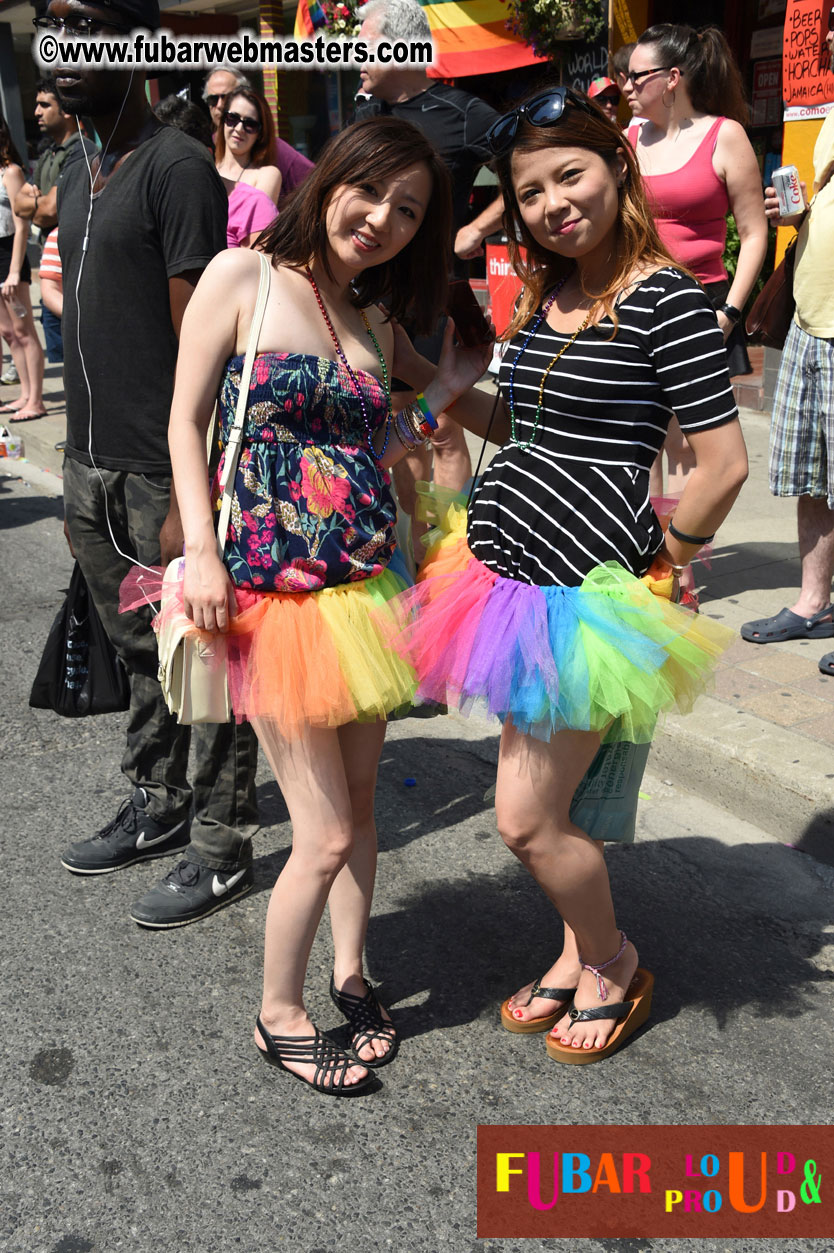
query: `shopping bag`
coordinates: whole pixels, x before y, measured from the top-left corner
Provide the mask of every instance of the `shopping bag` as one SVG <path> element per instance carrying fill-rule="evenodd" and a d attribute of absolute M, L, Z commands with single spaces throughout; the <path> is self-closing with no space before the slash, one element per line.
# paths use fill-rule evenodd
<path fill-rule="evenodd" d="M 51 709 L 63 717 L 77 717 L 128 710 L 130 702 L 130 689 L 127 674 L 106 633 L 91 598 L 81 569 L 76 561 L 64 603 L 51 627 L 29 698 L 30 707 Z"/>

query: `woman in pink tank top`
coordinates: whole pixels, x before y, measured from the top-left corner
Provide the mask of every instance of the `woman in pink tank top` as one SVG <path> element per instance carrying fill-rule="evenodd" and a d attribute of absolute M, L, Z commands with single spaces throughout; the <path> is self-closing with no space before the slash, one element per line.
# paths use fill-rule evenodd
<path fill-rule="evenodd" d="M 628 129 L 628 138 L 635 150 L 662 241 L 676 260 L 704 284 L 724 334 L 731 376 L 751 372 L 740 321 L 742 313 L 762 265 L 768 241 L 760 168 L 743 126 L 748 116 L 740 75 L 724 35 L 714 27 L 698 32 L 688 26 L 657 24 L 643 33 L 630 54 L 627 93 L 633 112 L 646 120 Z M 668 491 L 671 496 L 681 493 L 695 458 L 676 421 L 672 421 L 663 451 L 668 459 Z M 728 211 L 733 213 L 741 241 L 736 271 L 730 282 L 722 260 Z M 661 452 L 652 471 L 652 493 L 664 495 Z M 684 600 L 697 609 L 697 596 L 685 588 Z"/>

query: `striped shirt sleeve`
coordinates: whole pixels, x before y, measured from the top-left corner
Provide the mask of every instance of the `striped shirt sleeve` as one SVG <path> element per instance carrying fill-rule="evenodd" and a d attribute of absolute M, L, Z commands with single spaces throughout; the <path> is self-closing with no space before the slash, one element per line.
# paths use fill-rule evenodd
<path fill-rule="evenodd" d="M 704 291 L 696 281 L 677 271 L 666 271 L 667 281 L 664 292 L 657 301 L 649 339 L 656 378 L 683 431 L 696 432 L 717 427 L 738 417 L 729 375 L 723 337 L 717 322 L 715 312 Z"/>

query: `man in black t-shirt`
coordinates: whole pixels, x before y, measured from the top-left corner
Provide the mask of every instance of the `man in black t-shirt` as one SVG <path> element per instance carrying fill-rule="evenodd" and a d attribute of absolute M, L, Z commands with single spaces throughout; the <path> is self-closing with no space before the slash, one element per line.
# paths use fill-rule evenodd
<path fill-rule="evenodd" d="M 490 106 L 466 91 L 429 79 L 423 70 L 375 63 L 362 67 L 359 86 L 366 99 L 357 98 L 356 121 L 381 114 L 389 114 L 417 125 L 438 150 L 450 170 L 453 191 L 454 253 L 458 262 L 482 254 L 484 238 L 502 228 L 503 202 L 500 195 L 473 221 L 468 221 L 470 196 L 478 169 L 492 157 L 483 140 L 487 130 L 500 117 Z M 362 39 L 370 40 L 431 40 L 431 31 L 424 11 L 417 0 L 374 0 L 360 10 Z M 472 471 L 463 429 L 445 415 L 438 415 L 438 428 L 431 440 L 434 457 L 434 483 L 461 492 Z M 421 447 L 398 463 L 393 472 L 400 507 L 414 519 L 416 504 L 416 482 L 432 478 L 431 454 Z M 442 325 L 436 335 L 415 341 L 415 346 L 429 359 L 437 362 L 442 340 Z M 415 544 L 423 527 L 411 521 Z"/>
<path fill-rule="evenodd" d="M 68 168 L 58 190 L 59 242 L 64 277 L 65 375 L 68 428 L 64 471 L 65 529 L 103 622 L 131 677 L 131 704 L 122 769 L 134 789 L 113 820 L 95 836 L 70 846 L 61 863 L 75 874 L 103 874 L 145 859 L 183 852 L 177 867 L 132 907 L 131 916 L 138 924 L 159 929 L 178 926 L 209 914 L 252 888 L 251 837 L 258 827 L 254 783 L 258 744 L 248 724 L 181 726 L 167 711 L 157 676 L 158 662 L 149 609 L 118 613 L 120 583 L 134 564 L 163 565 L 182 553 L 183 535 L 172 484 L 167 436 L 180 322 L 199 276 L 212 257 L 225 247 L 227 199 L 208 153 L 185 135 L 157 121 L 147 104 L 143 73 L 59 68 L 55 80 L 63 108 L 95 118 L 103 155 L 92 164 L 93 187 L 85 163 Z M 106 6 L 51 0 L 47 16 L 62 19 L 70 30 L 79 22 L 93 21 L 95 34 L 132 26 L 157 27 L 157 0 L 118 0 Z M 190 738 L 194 749 L 193 788 L 186 779 Z"/>

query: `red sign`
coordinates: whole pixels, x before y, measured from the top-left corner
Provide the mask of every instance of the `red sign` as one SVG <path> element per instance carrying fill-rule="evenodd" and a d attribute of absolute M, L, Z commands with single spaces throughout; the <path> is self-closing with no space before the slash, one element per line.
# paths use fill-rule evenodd
<path fill-rule="evenodd" d="M 831 0 L 788 0 L 783 39 L 783 95 L 786 106 L 818 104 L 834 100 L 834 75 L 825 41 Z"/>
<path fill-rule="evenodd" d="M 491 314 L 497 333 L 501 335 L 510 322 L 517 297 L 523 286 L 512 268 L 506 245 L 488 243 L 485 248 L 486 258 L 486 272 Z"/>
<path fill-rule="evenodd" d="M 834 1238 L 834 1126 L 735 1126 L 511 1125 L 478 1127 L 477 1164 L 478 1202 L 477 1234 L 480 1239 L 616 1238 L 744 1239 L 749 1242 L 779 1237 L 794 1248 L 807 1238 Z"/>

